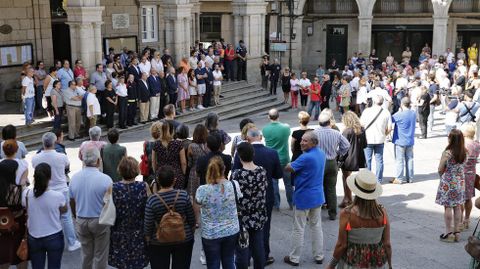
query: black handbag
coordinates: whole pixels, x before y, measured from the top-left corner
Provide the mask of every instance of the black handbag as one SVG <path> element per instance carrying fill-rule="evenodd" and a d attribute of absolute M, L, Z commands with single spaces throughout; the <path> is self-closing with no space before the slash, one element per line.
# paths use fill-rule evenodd
<path fill-rule="evenodd" d="M 477 224 L 473 233 L 471 236 L 469 236 L 467 244 L 465 245 L 465 249 L 467 253 L 475 259 L 475 260 L 480 261 L 480 239 L 479 239 L 475 236 L 476 232 L 477 229 L 480 222 L 480 217 L 478 222 L 477 220 Z"/>
<path fill-rule="evenodd" d="M 249 247 L 249 234 L 246 228 L 243 226 L 241 216 L 239 205 L 240 203 L 238 199 L 238 197 L 236 187 L 233 181 L 231 179 L 231 183 L 233 187 L 237 209 L 239 220 L 239 230 L 238 245 L 241 249 L 245 249 Z"/>

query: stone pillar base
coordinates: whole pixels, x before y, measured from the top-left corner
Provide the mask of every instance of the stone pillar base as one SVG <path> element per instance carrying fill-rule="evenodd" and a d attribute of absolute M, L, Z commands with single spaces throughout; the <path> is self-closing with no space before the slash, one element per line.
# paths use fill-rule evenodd
<path fill-rule="evenodd" d="M 256 58 L 248 58 L 247 63 L 247 81 L 248 83 L 257 84 L 261 83 L 260 67 L 259 69 L 259 67 L 262 60 L 261 56 Z"/>

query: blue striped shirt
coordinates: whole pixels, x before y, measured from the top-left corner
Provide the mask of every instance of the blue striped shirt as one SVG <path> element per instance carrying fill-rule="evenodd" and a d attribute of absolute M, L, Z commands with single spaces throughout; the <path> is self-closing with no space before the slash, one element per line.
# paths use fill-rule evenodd
<path fill-rule="evenodd" d="M 342 156 L 347 153 L 350 146 L 349 142 L 340 132 L 329 127 L 324 127 L 320 126 L 320 127 L 314 130 L 314 132 L 317 136 L 319 141 L 318 146 L 321 149 L 325 152 L 327 160 L 333 160 L 337 158 L 337 156 Z"/>

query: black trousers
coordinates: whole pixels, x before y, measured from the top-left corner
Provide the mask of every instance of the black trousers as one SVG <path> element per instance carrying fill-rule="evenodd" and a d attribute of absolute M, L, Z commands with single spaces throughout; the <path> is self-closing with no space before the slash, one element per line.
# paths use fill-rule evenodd
<path fill-rule="evenodd" d="M 128 102 L 127 109 L 127 125 L 131 126 L 135 123 L 135 119 L 137 111 L 137 101 L 135 100 L 131 100 Z"/>
<path fill-rule="evenodd" d="M 107 128 L 113 128 L 114 124 L 114 119 L 115 105 L 107 101 L 108 102 L 106 105 L 105 111 L 106 115 L 106 124 Z"/>
<path fill-rule="evenodd" d="M 426 114 L 418 113 L 418 117 L 419 125 L 421 130 L 422 136 L 423 138 L 427 138 L 427 133 L 428 127 L 427 129 L 428 119 L 428 114 Z"/>
<path fill-rule="evenodd" d="M 169 104 L 173 104 L 176 108 L 176 104 L 178 95 L 177 93 L 171 93 L 167 94 L 169 95 Z M 163 110 L 163 107 L 161 107 L 160 110 Z"/>
<path fill-rule="evenodd" d="M 306 95 L 300 94 L 301 102 L 301 106 L 302 106 L 306 107 L 307 105 L 308 99 L 308 95 Z"/>
<path fill-rule="evenodd" d="M 270 94 L 276 95 L 276 92 L 278 84 L 278 80 L 276 79 L 274 80 L 269 81 L 271 82 L 270 87 Z"/>
<path fill-rule="evenodd" d="M 186 269 L 190 268 L 194 240 L 183 243 L 173 245 L 163 246 L 150 244 L 148 247 L 147 252 L 150 259 L 150 264 L 152 269 L 163 269 L 167 268 L 176 269 Z"/>
<path fill-rule="evenodd" d="M 237 80 L 246 80 L 246 61 L 245 61 L 238 59 L 237 60 Z"/>
<path fill-rule="evenodd" d="M 100 105 L 102 117 L 106 112 L 105 107 L 105 96 L 104 91 L 101 91 L 97 90 L 96 96 L 98 100 Z"/>
<path fill-rule="evenodd" d="M 211 102 L 212 96 L 213 85 L 208 83 L 206 85 L 206 91 L 203 97 L 203 105 L 205 108 L 210 106 Z"/>
<path fill-rule="evenodd" d="M 120 128 L 124 128 L 126 127 L 127 119 L 127 101 L 128 103 L 127 97 L 120 97 L 119 95 L 118 99 L 118 103 L 119 121 L 119 126 Z"/>
<path fill-rule="evenodd" d="M 325 96 L 324 100 L 321 104 L 320 106 L 321 110 L 325 109 L 326 108 L 330 108 L 329 105 L 330 96 Z"/>
<path fill-rule="evenodd" d="M 234 61 L 230 60 L 226 60 L 224 61 L 225 73 L 225 80 L 234 80 L 235 78 L 234 74 L 233 70 L 234 71 L 233 67 Z"/>
<path fill-rule="evenodd" d="M 163 119 L 165 116 L 163 112 L 163 108 L 168 104 L 169 104 L 169 95 L 165 93 L 161 93 L 160 96 L 160 104 L 158 117 L 159 119 Z"/>
<path fill-rule="evenodd" d="M 274 204 L 273 200 L 272 202 L 266 204 L 267 212 L 267 221 L 265 222 L 263 230 L 264 234 L 263 239 L 264 239 L 265 257 L 266 261 L 268 259 L 270 252 L 270 247 L 269 242 L 270 236 L 271 222 L 272 212 Z"/>

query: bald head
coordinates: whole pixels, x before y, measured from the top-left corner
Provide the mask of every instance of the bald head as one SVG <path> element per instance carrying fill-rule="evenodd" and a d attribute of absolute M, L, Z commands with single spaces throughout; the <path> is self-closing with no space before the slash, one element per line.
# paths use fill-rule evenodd
<path fill-rule="evenodd" d="M 279 113 L 277 109 L 272 109 L 268 112 L 268 116 L 270 120 L 274 121 L 278 120 L 279 117 Z"/>

